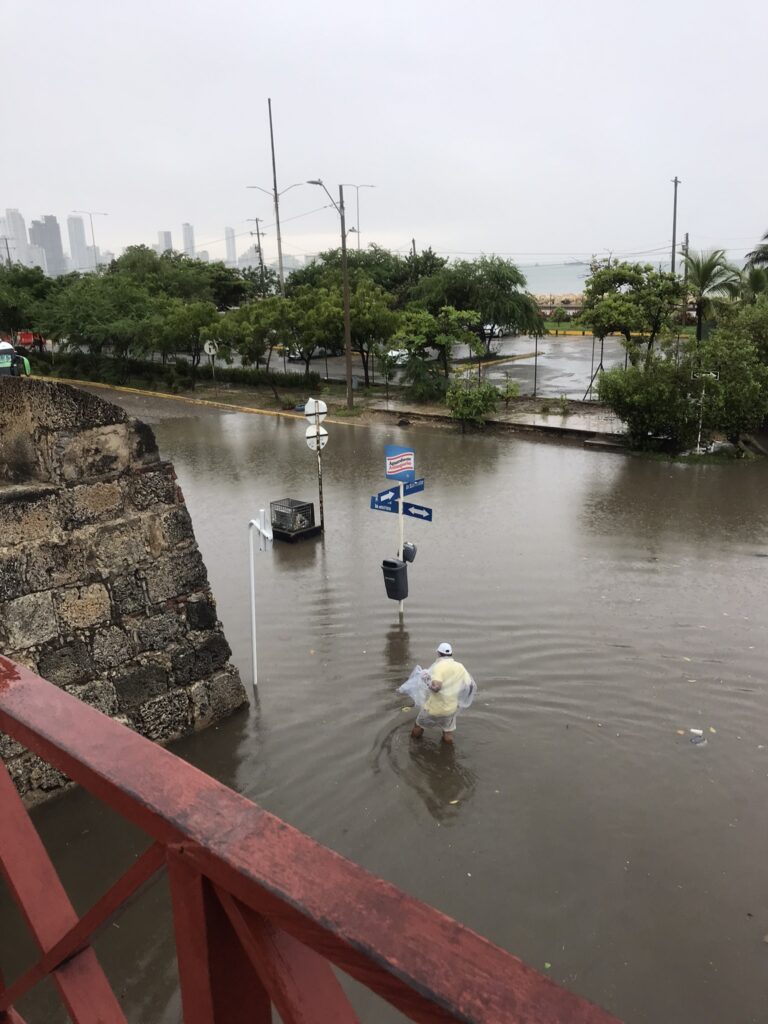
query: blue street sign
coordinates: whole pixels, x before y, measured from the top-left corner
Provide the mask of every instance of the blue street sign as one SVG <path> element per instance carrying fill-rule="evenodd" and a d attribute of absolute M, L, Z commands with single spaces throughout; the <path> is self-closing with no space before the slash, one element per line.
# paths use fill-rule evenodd
<path fill-rule="evenodd" d="M 410 502 L 403 501 L 403 513 L 408 516 L 414 517 L 426 522 L 431 522 L 433 517 L 432 509 L 424 506 L 414 504 Z"/>
<path fill-rule="evenodd" d="M 374 499 L 378 503 L 391 503 L 399 500 L 399 486 L 389 487 L 387 490 L 378 493 L 375 497 L 371 499 L 373 503 Z"/>
<path fill-rule="evenodd" d="M 404 494 L 407 495 L 414 494 L 423 491 L 425 486 L 425 478 L 421 478 L 404 484 Z"/>
<path fill-rule="evenodd" d="M 415 480 L 415 453 L 413 449 L 395 445 L 385 445 L 385 473 L 388 478 L 400 480 L 405 482 Z"/>
<path fill-rule="evenodd" d="M 377 496 L 372 496 L 370 500 L 370 509 L 375 510 L 396 513 L 399 511 L 399 502 L 391 503 L 380 501 L 378 500 Z"/>

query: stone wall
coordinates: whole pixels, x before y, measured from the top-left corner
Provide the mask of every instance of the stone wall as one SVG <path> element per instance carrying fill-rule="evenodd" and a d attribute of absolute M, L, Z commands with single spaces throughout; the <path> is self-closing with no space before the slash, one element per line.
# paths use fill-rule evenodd
<path fill-rule="evenodd" d="M 0 379 L 0 652 L 153 740 L 165 742 L 213 723 L 248 702 L 237 671 L 229 662 L 231 651 L 223 634 L 189 515 L 171 463 L 160 459 L 152 430 L 120 409 L 68 385 L 11 377 Z M 36 804 L 68 783 L 62 775 L 8 737 L 0 734 L 0 752 L 27 804 Z"/>

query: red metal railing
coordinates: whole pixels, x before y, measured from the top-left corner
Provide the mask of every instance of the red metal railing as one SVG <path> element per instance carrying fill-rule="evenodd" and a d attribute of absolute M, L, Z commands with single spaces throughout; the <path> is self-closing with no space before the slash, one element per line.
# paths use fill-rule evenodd
<path fill-rule="evenodd" d="M 3 764 L 0 770 L 0 867 L 40 949 L 40 960 L 9 985 L 0 978 L 0 1020 L 24 1023 L 12 1006 L 42 978 L 51 976 L 74 1024 L 115 1024 L 126 1019 L 89 943 L 130 897 L 158 871 L 167 870 L 171 893 L 184 1021 L 188 1024 L 269 1024 L 273 1005 L 285 1024 L 350 1024 L 358 1019 L 330 965 L 345 971 L 415 1021 L 511 1022 L 526 1024 L 618 1024 L 614 1018 L 593 1004 L 567 991 L 475 933 L 317 843 L 202 772 L 11 661 L 0 656 L 0 728 L 65 773 L 147 833 L 153 841 L 139 859 L 79 920 Z"/>

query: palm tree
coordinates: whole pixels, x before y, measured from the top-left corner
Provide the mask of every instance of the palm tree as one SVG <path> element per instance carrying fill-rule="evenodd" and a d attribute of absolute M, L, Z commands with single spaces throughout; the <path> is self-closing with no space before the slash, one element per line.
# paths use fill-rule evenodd
<path fill-rule="evenodd" d="M 768 292 L 768 268 L 756 266 L 752 264 L 748 264 L 741 273 L 740 296 L 743 301 L 749 303 L 754 303 L 758 295 L 762 295 Z"/>
<path fill-rule="evenodd" d="M 683 256 L 687 275 L 687 286 L 689 293 L 694 296 L 696 305 L 696 339 L 699 343 L 702 339 L 704 315 L 708 312 L 713 298 L 725 296 L 732 297 L 738 293 L 740 278 L 739 272 L 727 262 L 724 250 L 716 250 L 706 253 L 690 254 Z"/>
<path fill-rule="evenodd" d="M 768 231 L 763 236 L 759 245 L 751 252 L 745 255 L 749 265 L 757 266 L 762 265 L 768 265 Z"/>

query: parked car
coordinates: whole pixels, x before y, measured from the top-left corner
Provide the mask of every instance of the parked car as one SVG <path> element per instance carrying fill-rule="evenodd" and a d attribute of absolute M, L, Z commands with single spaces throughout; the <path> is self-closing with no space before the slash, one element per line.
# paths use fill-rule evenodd
<path fill-rule="evenodd" d="M 405 364 L 409 357 L 409 353 L 407 349 L 392 349 L 387 352 L 387 357 L 393 361 L 395 365 L 400 366 Z"/>
<path fill-rule="evenodd" d="M 505 331 L 503 327 L 499 325 L 489 324 L 484 324 L 483 329 L 484 333 L 492 337 L 504 337 Z"/>

